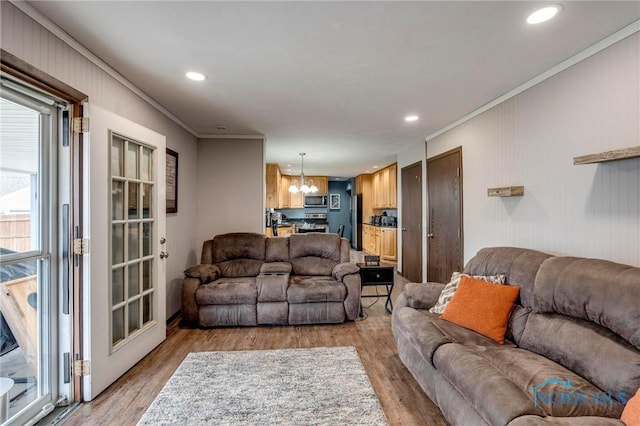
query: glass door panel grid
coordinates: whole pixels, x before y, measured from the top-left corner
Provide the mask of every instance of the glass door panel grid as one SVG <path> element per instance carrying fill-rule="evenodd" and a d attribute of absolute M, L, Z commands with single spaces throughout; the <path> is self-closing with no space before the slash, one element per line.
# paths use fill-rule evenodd
<path fill-rule="evenodd" d="M 153 209 L 155 196 L 153 149 L 142 143 L 111 133 L 111 201 L 111 261 L 110 294 L 109 301 L 111 309 L 110 333 L 112 349 L 116 350 L 154 322 L 153 302 L 155 293 L 154 280 L 154 269 L 155 213 Z"/>

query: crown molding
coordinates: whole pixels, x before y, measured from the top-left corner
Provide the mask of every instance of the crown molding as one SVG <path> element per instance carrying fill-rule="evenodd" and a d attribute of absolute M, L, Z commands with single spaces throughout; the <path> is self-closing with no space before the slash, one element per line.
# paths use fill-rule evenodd
<path fill-rule="evenodd" d="M 171 120 L 187 131 L 195 137 L 199 137 L 197 132 L 176 116 L 170 112 L 101 59 L 45 16 L 24 0 L 9 0 L 9 2 L 65 43 L 101 69 L 113 78 Z"/>
<path fill-rule="evenodd" d="M 266 139 L 265 135 L 247 134 L 248 135 L 238 134 L 231 134 L 227 135 L 221 134 L 213 134 L 203 133 L 196 136 L 200 139 L 249 139 L 264 140 Z"/>
<path fill-rule="evenodd" d="M 464 123 L 496 106 L 565 70 L 599 52 L 632 35 L 640 30 L 640 19 L 625 27 L 562 62 L 546 71 L 488 103 L 468 114 L 426 137 L 425 143 Z"/>

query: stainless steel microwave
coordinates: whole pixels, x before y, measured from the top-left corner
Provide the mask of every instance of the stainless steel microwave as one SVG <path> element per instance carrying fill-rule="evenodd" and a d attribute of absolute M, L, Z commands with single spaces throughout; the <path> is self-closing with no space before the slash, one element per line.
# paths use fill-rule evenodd
<path fill-rule="evenodd" d="M 327 202 L 327 198 L 329 198 L 325 195 L 306 195 L 304 199 L 304 206 L 307 207 L 326 207 L 328 206 Z"/>

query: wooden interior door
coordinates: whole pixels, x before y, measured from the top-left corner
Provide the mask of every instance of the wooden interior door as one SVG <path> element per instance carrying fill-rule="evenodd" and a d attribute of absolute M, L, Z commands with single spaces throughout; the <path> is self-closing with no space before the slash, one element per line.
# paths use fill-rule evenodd
<path fill-rule="evenodd" d="M 448 282 L 453 272 L 462 270 L 463 264 L 462 191 L 462 149 L 459 147 L 427 160 L 428 215 L 428 247 L 427 280 L 435 282 Z"/>
<path fill-rule="evenodd" d="M 422 161 L 406 167 L 401 169 L 402 177 L 402 224 L 402 275 L 411 282 L 422 282 L 422 168 Z"/>

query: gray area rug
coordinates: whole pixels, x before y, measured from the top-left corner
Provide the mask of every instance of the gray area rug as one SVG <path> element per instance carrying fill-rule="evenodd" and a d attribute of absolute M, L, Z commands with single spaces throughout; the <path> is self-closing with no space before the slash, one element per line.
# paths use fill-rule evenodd
<path fill-rule="evenodd" d="M 324 347 L 320 348 L 189 353 L 140 420 L 138 425 L 362 425 L 388 425 L 385 416 L 354 347 Z"/>

